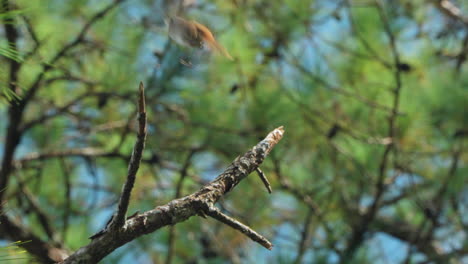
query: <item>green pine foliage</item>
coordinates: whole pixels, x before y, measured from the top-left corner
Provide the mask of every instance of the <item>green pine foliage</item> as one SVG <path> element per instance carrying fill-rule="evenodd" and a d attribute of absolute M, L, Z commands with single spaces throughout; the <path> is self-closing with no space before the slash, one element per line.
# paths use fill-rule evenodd
<path fill-rule="evenodd" d="M 394 235 L 382 219 L 428 231 L 431 223 L 424 210 L 435 205 L 441 221 L 431 241 L 461 249 L 466 237 L 463 201 L 466 197 L 466 157 L 468 65 L 457 60 L 466 46 L 467 29 L 424 1 L 381 1 L 382 11 L 371 1 L 321 1 L 305 0 L 199 1 L 183 15 L 207 25 L 235 59 L 231 62 L 218 54 L 179 47 L 167 37 L 161 13 L 161 1 L 126 1 L 93 24 L 80 43 L 59 60 L 51 62 L 59 50 L 73 41 L 90 17 L 113 1 L 81 0 L 50 0 L 44 5 L 41 1 L 13 0 L 18 9 L 0 15 L 14 17 L 20 34 L 17 47 L 0 39 L 0 91 L 3 95 L 0 120 L 7 120 L 10 104 L 22 100 L 22 94 L 12 92 L 8 86 L 9 62 L 13 60 L 21 64 L 18 85 L 23 92 L 31 88 L 46 65 L 51 67 L 44 75 L 37 93 L 25 110 L 22 124 L 32 124 L 24 133 L 14 159 L 23 166 L 15 166 L 7 189 L 8 205 L 28 228 L 45 241 L 49 241 L 37 216 L 29 208 L 26 199 L 16 196 L 24 185 L 33 194 L 57 233 L 56 239 L 72 252 L 89 242 L 88 237 L 104 225 L 116 206 L 136 138 L 136 115 L 137 85 L 141 79 L 146 86 L 148 126 L 146 147 L 130 203 L 129 214 L 154 208 L 175 199 L 183 167 L 193 150 L 179 196 L 190 194 L 218 175 L 235 159 L 277 127 L 283 125 L 287 133 L 261 166 L 273 186 L 273 194 L 268 194 L 255 172 L 218 203 L 222 211 L 248 225 L 272 241 L 276 247 L 269 253 L 237 231 L 213 220 L 195 217 L 175 226 L 172 263 L 315 263 L 398 263 L 405 259 L 408 245 L 418 253 L 417 242 Z M 105 258 L 101 263 L 164 263 L 169 246 L 169 227 L 134 241 Z M 363 239 L 348 260 L 343 255 L 350 239 L 375 197 L 380 176 L 385 187 L 376 212 Z M 27 17 L 39 42 L 37 50 L 30 54 L 35 45 L 23 17 Z M 304 229 L 309 230 L 302 255 L 297 257 Z M 3 152 L 6 125 L 0 124 L 0 146 Z M 376 234 L 384 234 L 389 238 L 376 247 Z M 451 0 L 467 15 L 467 3 Z M 31 153 L 49 153 L 47 157 L 29 160 Z M 310 222 L 304 223 L 310 209 L 313 213 Z M 383 155 L 390 144 L 391 151 L 386 160 Z M 149 20 L 151 27 L 143 26 L 143 17 Z M 450 241 L 450 232 L 462 234 Z M 391 252 L 397 242 L 399 255 Z M 407 263 L 422 260 L 416 255 Z M 393 118 L 393 136 L 388 133 Z M 392 40 L 396 46 L 397 54 L 392 51 Z M 394 65 L 396 54 L 401 65 Z M 181 60 L 192 63 L 188 67 Z"/>

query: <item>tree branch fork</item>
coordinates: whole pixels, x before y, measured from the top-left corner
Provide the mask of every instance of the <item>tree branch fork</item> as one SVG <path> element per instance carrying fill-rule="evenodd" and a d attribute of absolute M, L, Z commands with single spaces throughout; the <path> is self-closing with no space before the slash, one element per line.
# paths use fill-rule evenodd
<path fill-rule="evenodd" d="M 165 226 L 174 225 L 197 215 L 204 217 L 209 216 L 239 231 L 257 243 L 270 250 L 274 247 L 271 242 L 248 226 L 241 223 L 237 220 L 222 213 L 215 205 L 219 199 L 234 188 L 237 184 L 251 173 L 258 170 L 260 165 L 273 148 L 283 137 L 284 131 L 282 126 L 271 131 L 266 137 L 250 150 L 235 159 L 226 170 L 215 179 L 196 192 L 187 196 L 173 200 L 166 204 L 140 214 L 135 214 L 125 219 L 131 192 L 135 181 L 146 139 L 146 114 L 144 104 L 144 87 L 140 82 L 140 93 L 138 106 L 139 112 L 139 131 L 128 169 L 127 179 L 122 190 L 117 211 L 109 221 L 105 229 L 92 236 L 89 244 L 79 249 L 61 263 L 96 263 L 119 247 L 143 235 L 151 233 Z"/>

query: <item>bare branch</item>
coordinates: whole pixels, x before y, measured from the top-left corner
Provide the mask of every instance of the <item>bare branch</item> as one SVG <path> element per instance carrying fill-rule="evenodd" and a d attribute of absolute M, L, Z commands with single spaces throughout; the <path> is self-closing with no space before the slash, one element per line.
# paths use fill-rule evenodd
<path fill-rule="evenodd" d="M 242 156 L 236 159 L 225 171 L 214 180 L 203 187 L 198 191 L 188 196 L 173 200 L 167 204 L 134 216 L 126 221 L 122 228 L 118 229 L 113 232 L 107 232 L 93 240 L 87 245 L 78 250 L 62 263 L 96 263 L 119 247 L 137 238 L 142 235 L 151 233 L 165 226 L 177 224 L 203 212 L 204 206 L 216 203 L 220 198 L 230 191 L 242 180 L 257 168 L 264 160 L 266 156 L 281 139 L 284 133 L 283 127 L 279 127 L 271 132 L 268 136 L 249 151 Z"/>

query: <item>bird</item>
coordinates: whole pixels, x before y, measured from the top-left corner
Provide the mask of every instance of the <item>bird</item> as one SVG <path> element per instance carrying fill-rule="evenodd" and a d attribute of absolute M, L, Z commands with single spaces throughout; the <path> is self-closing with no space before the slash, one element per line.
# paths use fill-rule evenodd
<path fill-rule="evenodd" d="M 232 56 L 230 55 L 224 47 L 217 42 L 212 33 L 206 26 L 199 23 L 193 20 L 187 20 L 181 17 L 176 16 L 172 16 L 168 18 L 168 27 L 169 37 L 177 43 L 183 46 L 194 48 L 203 48 L 206 44 L 210 48 L 219 52 L 227 58 L 233 60 Z"/>

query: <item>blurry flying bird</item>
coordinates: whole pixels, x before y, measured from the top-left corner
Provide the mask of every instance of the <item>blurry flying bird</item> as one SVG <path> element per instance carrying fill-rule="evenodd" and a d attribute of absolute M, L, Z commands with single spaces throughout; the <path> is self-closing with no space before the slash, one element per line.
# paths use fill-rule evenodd
<path fill-rule="evenodd" d="M 208 45 L 212 49 L 216 50 L 229 59 L 233 61 L 233 59 L 226 49 L 217 42 L 214 37 L 210 30 L 205 26 L 193 20 L 189 21 L 184 19 L 180 17 L 175 16 L 173 17 L 169 17 L 168 21 L 169 31 L 169 37 L 179 44 L 185 46 L 195 48 L 203 48 L 204 44 Z"/>

